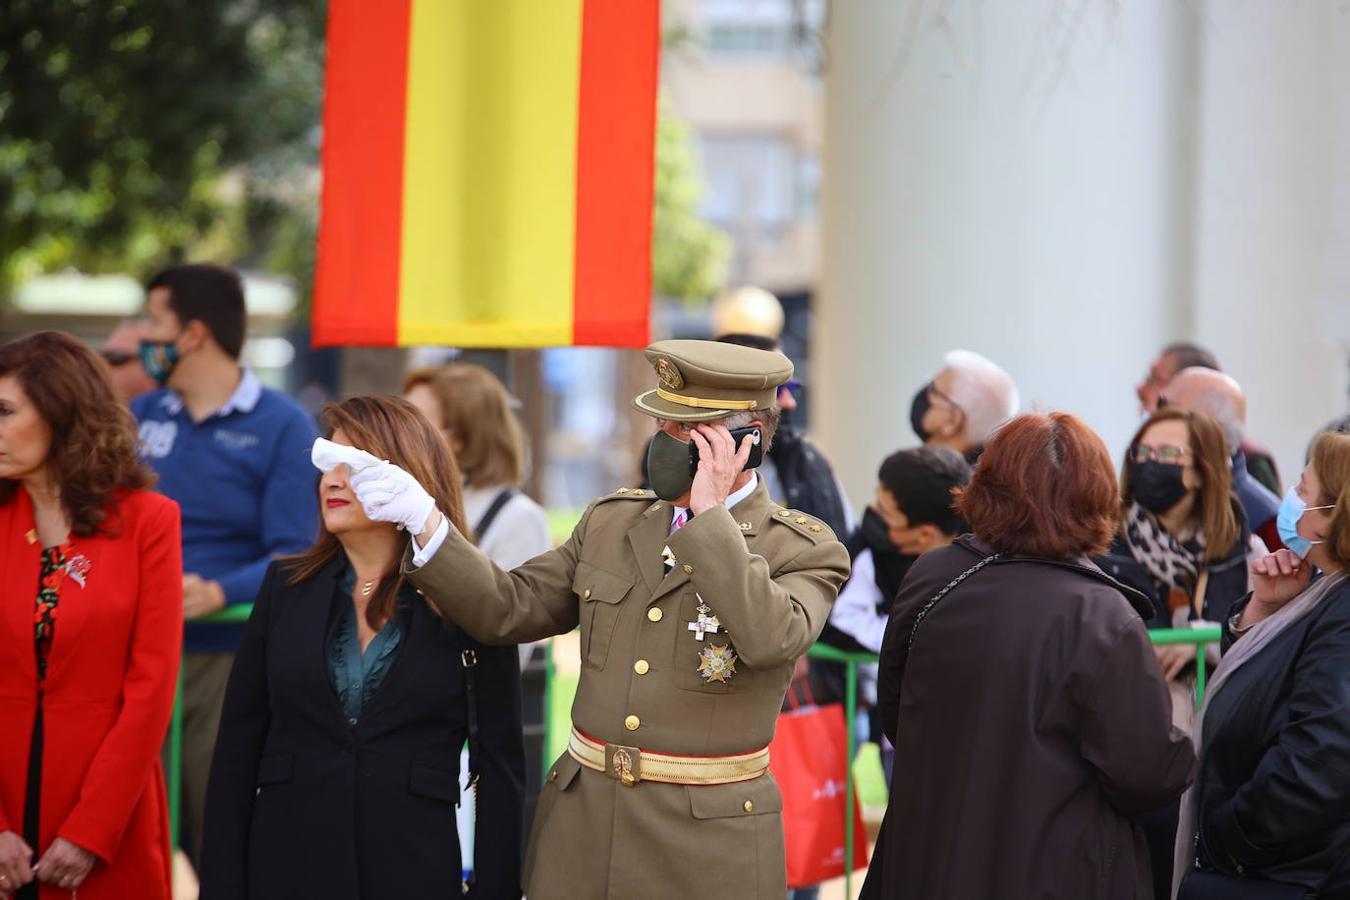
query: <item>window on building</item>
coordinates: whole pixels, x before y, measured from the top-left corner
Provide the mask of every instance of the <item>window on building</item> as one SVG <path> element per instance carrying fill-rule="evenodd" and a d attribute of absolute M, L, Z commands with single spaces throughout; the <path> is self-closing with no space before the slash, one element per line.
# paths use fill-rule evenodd
<path fill-rule="evenodd" d="M 709 56 L 714 58 L 759 57 L 784 57 L 793 53 L 801 35 L 820 28 L 823 22 L 824 6 L 822 0 L 701 0 L 700 8 L 705 48 Z"/>
<path fill-rule="evenodd" d="M 816 215 L 820 163 L 785 136 L 772 134 L 727 134 L 705 133 L 699 137 L 702 169 L 707 185 L 702 212 L 708 220 L 734 234 L 752 229 L 759 237 L 779 237 L 795 220 Z"/>

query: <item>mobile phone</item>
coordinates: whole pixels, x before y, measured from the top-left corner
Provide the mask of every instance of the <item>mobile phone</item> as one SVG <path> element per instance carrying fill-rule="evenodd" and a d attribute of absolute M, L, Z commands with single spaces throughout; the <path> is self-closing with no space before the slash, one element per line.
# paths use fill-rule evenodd
<path fill-rule="evenodd" d="M 750 436 L 752 440 L 752 448 L 743 470 L 755 469 L 761 465 L 763 458 L 762 435 L 759 427 L 751 426 L 743 428 L 731 430 L 730 434 L 738 451 L 744 438 Z M 696 476 L 700 458 L 698 446 L 696 442 L 691 439 L 689 443 L 690 467 L 690 474 Z"/>

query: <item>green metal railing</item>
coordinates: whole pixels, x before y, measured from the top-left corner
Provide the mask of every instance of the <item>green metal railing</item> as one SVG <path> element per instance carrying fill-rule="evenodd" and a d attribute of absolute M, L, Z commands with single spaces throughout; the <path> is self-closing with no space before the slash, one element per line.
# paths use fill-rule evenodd
<path fill-rule="evenodd" d="M 847 760 L 845 787 L 845 895 L 851 898 L 853 874 L 855 790 L 852 762 L 856 756 L 857 746 L 854 724 L 857 716 L 858 665 L 878 662 L 875 654 L 845 652 L 823 644 L 817 644 L 808 651 L 808 657 L 845 664 L 845 716 L 847 739 Z M 1204 696 L 1208 666 L 1204 647 L 1219 642 L 1221 635 L 1219 626 L 1198 628 L 1153 630 L 1148 634 L 1154 646 L 1196 645 L 1196 703 L 1198 708 Z M 180 689 L 175 704 L 169 732 L 169 763 L 167 776 L 172 836 L 177 840 L 181 801 L 182 715 L 180 673 Z M 542 765 L 546 768 L 551 763 L 552 727 L 551 711 L 556 670 L 551 642 L 547 650 L 547 671 L 545 683 L 545 716 L 544 759 Z M 217 623 L 235 623 L 247 621 L 252 609 L 251 605 L 243 604 L 228 607 L 215 615 L 198 621 Z"/>
<path fill-rule="evenodd" d="M 180 665 L 177 690 L 168 735 L 168 762 L 166 777 L 172 840 L 176 848 L 178 843 L 182 785 L 181 771 L 182 761 L 182 674 Z M 251 603 L 229 606 L 215 614 L 192 622 L 221 623 L 242 623 L 247 621 L 252 611 Z"/>

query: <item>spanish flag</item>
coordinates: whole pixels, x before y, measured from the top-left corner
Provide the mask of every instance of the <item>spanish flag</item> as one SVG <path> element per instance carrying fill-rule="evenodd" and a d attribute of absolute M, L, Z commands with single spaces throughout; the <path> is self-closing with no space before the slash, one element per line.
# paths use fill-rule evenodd
<path fill-rule="evenodd" d="M 323 186 L 312 327 L 314 345 L 509 347 L 573 345 L 644 346 L 649 342 L 650 253 L 660 0 L 331 0 L 322 158 Z"/>

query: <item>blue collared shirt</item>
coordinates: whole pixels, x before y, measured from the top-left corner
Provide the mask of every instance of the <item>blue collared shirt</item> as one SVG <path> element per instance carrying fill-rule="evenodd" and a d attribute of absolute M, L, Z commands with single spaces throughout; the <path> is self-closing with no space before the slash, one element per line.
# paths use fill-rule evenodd
<path fill-rule="evenodd" d="M 182 513 L 184 571 L 221 583 L 228 603 L 253 603 L 268 564 L 278 555 L 301 552 L 314 541 L 318 528 L 317 474 L 308 457 L 317 430 L 309 416 L 289 395 L 264 387 L 250 370 L 243 369 L 239 385 L 224 405 L 198 422 L 193 420 L 178 394 L 165 388 L 136 398 L 131 407 L 140 424 L 141 456 L 158 474 L 158 490 L 178 502 Z M 185 649 L 195 652 L 230 651 L 239 643 L 242 626 L 187 624 Z"/>

